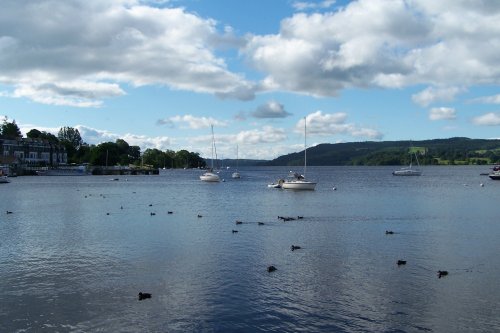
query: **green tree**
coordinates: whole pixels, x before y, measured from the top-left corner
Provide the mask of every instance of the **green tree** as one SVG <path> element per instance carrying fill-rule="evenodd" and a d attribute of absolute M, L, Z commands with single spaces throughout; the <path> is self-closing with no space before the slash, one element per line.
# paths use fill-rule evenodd
<path fill-rule="evenodd" d="M 59 130 L 58 134 L 58 138 L 62 143 L 66 142 L 70 144 L 75 150 L 78 150 L 79 148 L 83 143 L 83 141 L 79 132 L 78 129 L 77 129 L 70 127 L 63 127 Z"/>
<path fill-rule="evenodd" d="M 90 162 L 92 165 L 109 166 L 113 166 L 119 163 L 120 159 L 120 151 L 117 144 L 112 142 L 106 142 L 98 145 L 92 148 L 90 152 Z"/>
<path fill-rule="evenodd" d="M 10 139 L 14 139 L 21 138 L 22 136 L 21 132 L 15 121 L 9 122 L 7 117 L 5 117 L 1 126 L 0 127 L 0 135 L 1 135 L 6 138 Z"/>
<path fill-rule="evenodd" d="M 46 140 L 51 143 L 59 143 L 59 141 L 57 137 L 51 133 L 44 131 L 40 131 L 37 129 L 32 129 L 25 135 L 29 138 Z"/>

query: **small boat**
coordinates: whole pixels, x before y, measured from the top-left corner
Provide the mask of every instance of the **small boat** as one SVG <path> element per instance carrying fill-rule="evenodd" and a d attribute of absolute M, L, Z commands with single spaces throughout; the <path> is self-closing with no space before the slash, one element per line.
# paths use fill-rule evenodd
<path fill-rule="evenodd" d="M 282 188 L 282 183 L 283 185 L 284 181 L 283 179 L 279 179 L 275 184 L 274 182 L 272 183 L 267 185 L 269 189 L 270 188 Z"/>
<path fill-rule="evenodd" d="M 212 150 L 211 167 L 208 171 L 200 175 L 200 180 L 207 182 L 220 182 L 220 178 L 219 175 L 213 172 L 213 166 L 214 168 L 213 161 L 213 157 L 215 146 L 215 142 L 213 129 L 213 125 L 211 126 L 212 136 Z"/>
<path fill-rule="evenodd" d="M 10 180 L 6 177 L 8 176 L 0 176 L 0 183 L 10 183 Z"/>
<path fill-rule="evenodd" d="M 314 190 L 317 183 L 316 182 L 306 181 L 304 175 L 299 175 L 301 174 L 291 172 L 287 180 L 283 182 L 282 187 L 282 188 L 286 189 L 299 190 Z"/>
<path fill-rule="evenodd" d="M 307 181 L 305 177 L 306 173 L 307 161 L 307 149 L 306 138 L 307 134 L 306 127 L 306 122 L 307 120 L 305 116 L 304 121 L 304 174 L 300 175 L 297 173 L 289 173 L 291 174 L 288 179 L 284 181 L 281 187 L 284 189 L 299 190 L 314 190 L 317 183 L 315 182 Z"/>
<path fill-rule="evenodd" d="M 404 167 L 399 170 L 393 171 L 392 175 L 397 176 L 419 176 L 423 173 L 422 172 L 419 168 L 420 166 L 418 160 L 417 154 L 414 152 L 410 154 L 410 163 L 408 167 Z M 412 166 L 413 156 L 415 156 L 415 159 L 418 167 L 417 168 L 413 168 Z"/>

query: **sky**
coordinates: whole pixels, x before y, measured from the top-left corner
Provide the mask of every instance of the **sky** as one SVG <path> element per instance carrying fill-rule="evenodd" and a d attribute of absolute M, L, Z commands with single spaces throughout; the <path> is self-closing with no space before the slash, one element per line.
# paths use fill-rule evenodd
<path fill-rule="evenodd" d="M 500 137 L 500 0 L 377 0 L 335 1 L 257 0 L 247 1 L 223 0 L 1 0 L 0 23 L 0 117 L 14 120 L 24 134 L 34 128 L 56 134 L 61 127 L 68 126 L 78 129 L 84 141 L 92 145 L 124 138 L 130 145 L 176 151 L 185 149 L 210 158 L 212 124 L 219 158 L 235 158 L 237 149 L 239 158 L 270 159 L 304 149 L 304 120 L 307 125 L 307 145 L 360 141 L 418 140 L 461 136 L 488 139 Z"/>

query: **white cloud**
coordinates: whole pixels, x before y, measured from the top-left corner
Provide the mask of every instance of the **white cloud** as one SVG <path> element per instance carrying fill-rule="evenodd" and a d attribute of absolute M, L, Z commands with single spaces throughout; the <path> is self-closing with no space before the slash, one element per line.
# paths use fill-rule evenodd
<path fill-rule="evenodd" d="M 227 28 L 219 33 L 216 21 L 191 14 L 180 8 L 162 8 L 150 6 L 151 2 L 128 0 L 105 1 L 95 0 L 55 2 L 51 0 L 26 1 L 4 0 L 0 14 L 0 82 L 17 88 L 13 96 L 29 98 L 37 102 L 49 104 L 99 107 L 103 98 L 124 94 L 118 83 L 127 83 L 137 86 L 153 84 L 167 86 L 171 88 L 248 99 L 253 97 L 254 86 L 240 75 L 229 71 L 223 58 L 216 56 L 214 46 L 225 44 L 237 45 L 242 42 Z"/>
<path fill-rule="evenodd" d="M 374 129 L 361 127 L 351 123 L 346 123 L 347 117 L 346 113 L 325 114 L 321 111 L 317 111 L 308 115 L 307 116 L 307 133 L 311 135 L 329 136 L 340 135 L 348 135 L 354 137 L 376 140 L 382 139 L 383 134 Z M 304 133 L 304 119 L 302 119 L 295 125 L 295 132 L 300 133 Z"/>
<path fill-rule="evenodd" d="M 441 88 L 429 87 L 416 94 L 412 95 L 412 101 L 421 106 L 426 107 L 431 104 L 437 102 L 449 102 L 455 99 L 456 95 L 464 91 L 464 88 L 454 87 L 449 87 Z"/>
<path fill-rule="evenodd" d="M 253 113 L 252 111 L 252 116 L 256 118 L 284 118 L 291 115 L 291 113 L 287 112 L 282 104 L 279 103 L 275 101 L 268 101 L 268 102 L 264 104 L 259 106 Z"/>
<path fill-rule="evenodd" d="M 25 97 L 42 104 L 79 107 L 98 107 L 102 105 L 102 98 L 124 95 L 125 93 L 117 84 L 113 84 L 100 82 L 87 82 L 77 81 L 75 82 L 47 83 L 41 84 L 21 84 L 17 85 L 13 92 L 3 95 L 15 98 L 20 98 Z"/>
<path fill-rule="evenodd" d="M 205 128 L 209 128 L 211 125 L 219 127 L 223 127 L 227 126 L 227 122 L 223 121 L 217 120 L 211 117 L 197 117 L 190 115 L 184 115 L 182 116 L 178 115 L 165 120 L 160 120 L 157 122 L 164 123 L 179 123 L 188 125 L 180 128 L 198 129 Z"/>
<path fill-rule="evenodd" d="M 484 126 L 496 126 L 500 125 L 500 113 L 495 113 L 492 112 L 484 114 L 484 115 L 473 118 L 472 122 L 477 125 Z"/>
<path fill-rule="evenodd" d="M 437 107 L 429 110 L 429 119 L 434 121 L 435 120 L 451 120 L 456 119 L 456 111 L 454 108 L 444 107 Z"/>
<path fill-rule="evenodd" d="M 297 1 L 293 3 L 292 2 L 292 7 L 297 10 L 300 11 L 308 10 L 321 9 L 325 9 L 330 7 L 334 5 L 336 1 L 334 0 L 323 0 L 325 1 L 317 2 Z"/>
<path fill-rule="evenodd" d="M 476 98 L 470 101 L 471 102 L 475 103 L 492 104 L 500 104 L 500 94 L 496 94 L 498 95 L 487 96 Z"/>
<path fill-rule="evenodd" d="M 275 143 L 284 141 L 287 137 L 286 132 L 284 129 L 272 127 L 273 126 L 265 126 L 258 130 L 248 130 L 239 132 L 236 137 L 236 141 L 247 144 Z"/>
<path fill-rule="evenodd" d="M 109 131 L 97 129 L 81 125 L 77 125 L 73 128 L 77 128 L 84 142 L 91 144 L 99 144 L 105 142 L 114 142 L 118 139 L 123 139 L 130 145 L 140 146 L 142 151 L 149 148 L 154 148 L 162 150 L 171 149 L 172 140 L 168 137 L 162 136 L 150 137 L 128 133 L 123 134 L 113 133 Z"/>
<path fill-rule="evenodd" d="M 432 1 L 376 0 L 351 1 L 344 7 L 334 12 L 309 14 L 298 13 L 282 21 L 280 30 L 278 34 L 251 37 L 244 52 L 250 63 L 266 75 L 261 86 L 268 90 L 282 90 L 317 96 L 336 96 L 341 89 L 352 87 L 402 87 L 421 84 L 437 87 L 453 87 L 458 81 L 465 87 L 476 84 L 498 84 L 500 80 L 500 59 L 497 55 L 500 50 L 500 5 L 493 1 L 476 3 L 468 1 L 442 0 L 436 4 Z M 416 100 L 424 104 L 451 98 L 462 90 L 455 88 L 438 88 L 427 92 L 429 96 L 416 96 Z"/>

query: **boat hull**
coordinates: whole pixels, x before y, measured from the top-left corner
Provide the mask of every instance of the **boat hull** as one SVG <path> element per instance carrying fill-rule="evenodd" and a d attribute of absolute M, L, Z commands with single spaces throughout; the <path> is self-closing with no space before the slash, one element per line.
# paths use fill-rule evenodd
<path fill-rule="evenodd" d="M 234 172 L 232 175 L 233 180 L 234 179 L 238 179 L 241 178 L 240 174 L 238 172 Z"/>
<path fill-rule="evenodd" d="M 493 180 L 500 180 L 500 172 L 498 173 L 489 174 L 489 177 Z"/>
<path fill-rule="evenodd" d="M 216 174 L 209 172 L 207 172 L 200 176 L 200 180 L 207 182 L 220 182 L 220 177 Z"/>
<path fill-rule="evenodd" d="M 306 181 L 299 180 L 295 181 L 286 181 L 280 186 L 284 189 L 299 190 L 315 190 L 316 182 L 312 182 Z"/>
<path fill-rule="evenodd" d="M 393 175 L 396 176 L 419 176 L 423 173 L 419 170 L 413 170 L 407 169 L 409 170 L 398 170 L 393 172 Z"/>
<path fill-rule="evenodd" d="M 0 176 L 0 183 L 10 183 L 9 178 L 8 180 L 7 176 Z"/>

